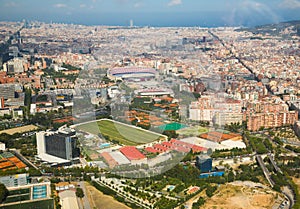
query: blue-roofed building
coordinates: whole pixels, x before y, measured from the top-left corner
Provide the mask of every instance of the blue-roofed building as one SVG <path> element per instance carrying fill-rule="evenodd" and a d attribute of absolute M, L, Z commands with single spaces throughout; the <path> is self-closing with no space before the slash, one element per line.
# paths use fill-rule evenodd
<path fill-rule="evenodd" d="M 223 176 L 225 172 L 223 171 L 216 171 L 212 172 L 206 173 L 201 173 L 199 177 L 200 178 L 206 178 L 210 177 Z"/>
<path fill-rule="evenodd" d="M 37 199 L 46 198 L 47 196 L 47 186 L 45 185 L 40 185 L 38 186 L 33 186 L 32 193 L 32 199 Z"/>

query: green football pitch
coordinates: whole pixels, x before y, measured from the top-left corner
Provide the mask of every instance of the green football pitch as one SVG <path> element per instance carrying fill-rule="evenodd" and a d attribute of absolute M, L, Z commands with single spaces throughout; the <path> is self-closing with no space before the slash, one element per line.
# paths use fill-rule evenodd
<path fill-rule="evenodd" d="M 159 134 L 131 126 L 117 122 L 114 122 L 110 120 L 100 120 L 102 121 L 93 122 L 85 124 L 80 125 L 76 127 L 77 129 L 96 135 L 100 134 L 104 137 L 105 137 L 110 141 L 116 141 L 124 145 L 134 145 L 143 144 L 155 141 L 160 139 L 164 137 L 163 136 Z"/>

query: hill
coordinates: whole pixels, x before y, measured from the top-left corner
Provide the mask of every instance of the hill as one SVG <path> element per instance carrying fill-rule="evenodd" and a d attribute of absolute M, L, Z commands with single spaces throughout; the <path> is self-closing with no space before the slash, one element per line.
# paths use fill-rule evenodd
<path fill-rule="evenodd" d="M 251 32 L 255 35 L 261 34 L 262 35 L 280 36 L 284 38 L 287 38 L 295 35 L 300 37 L 300 20 L 296 20 L 292 21 L 284 22 L 274 24 L 270 24 L 252 27 L 253 28 L 242 28 L 235 30 L 238 31 L 246 31 Z"/>

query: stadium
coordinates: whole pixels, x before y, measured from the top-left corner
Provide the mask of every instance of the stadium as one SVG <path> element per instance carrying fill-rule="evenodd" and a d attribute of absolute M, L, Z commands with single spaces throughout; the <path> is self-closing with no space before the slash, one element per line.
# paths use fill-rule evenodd
<path fill-rule="evenodd" d="M 156 77 L 157 73 L 157 71 L 156 70 L 152 68 L 138 67 L 116 67 L 118 68 L 113 68 L 108 70 L 107 75 L 109 79 L 114 80 L 119 80 L 138 81 L 145 81 L 150 80 Z"/>

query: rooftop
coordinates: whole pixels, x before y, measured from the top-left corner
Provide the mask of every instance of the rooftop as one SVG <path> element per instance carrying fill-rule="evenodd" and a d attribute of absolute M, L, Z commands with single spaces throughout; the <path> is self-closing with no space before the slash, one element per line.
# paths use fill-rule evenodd
<path fill-rule="evenodd" d="M 120 152 L 126 156 L 129 160 L 138 160 L 146 158 L 146 156 L 141 153 L 136 147 L 130 146 L 126 146 L 121 148 L 120 147 Z"/>

